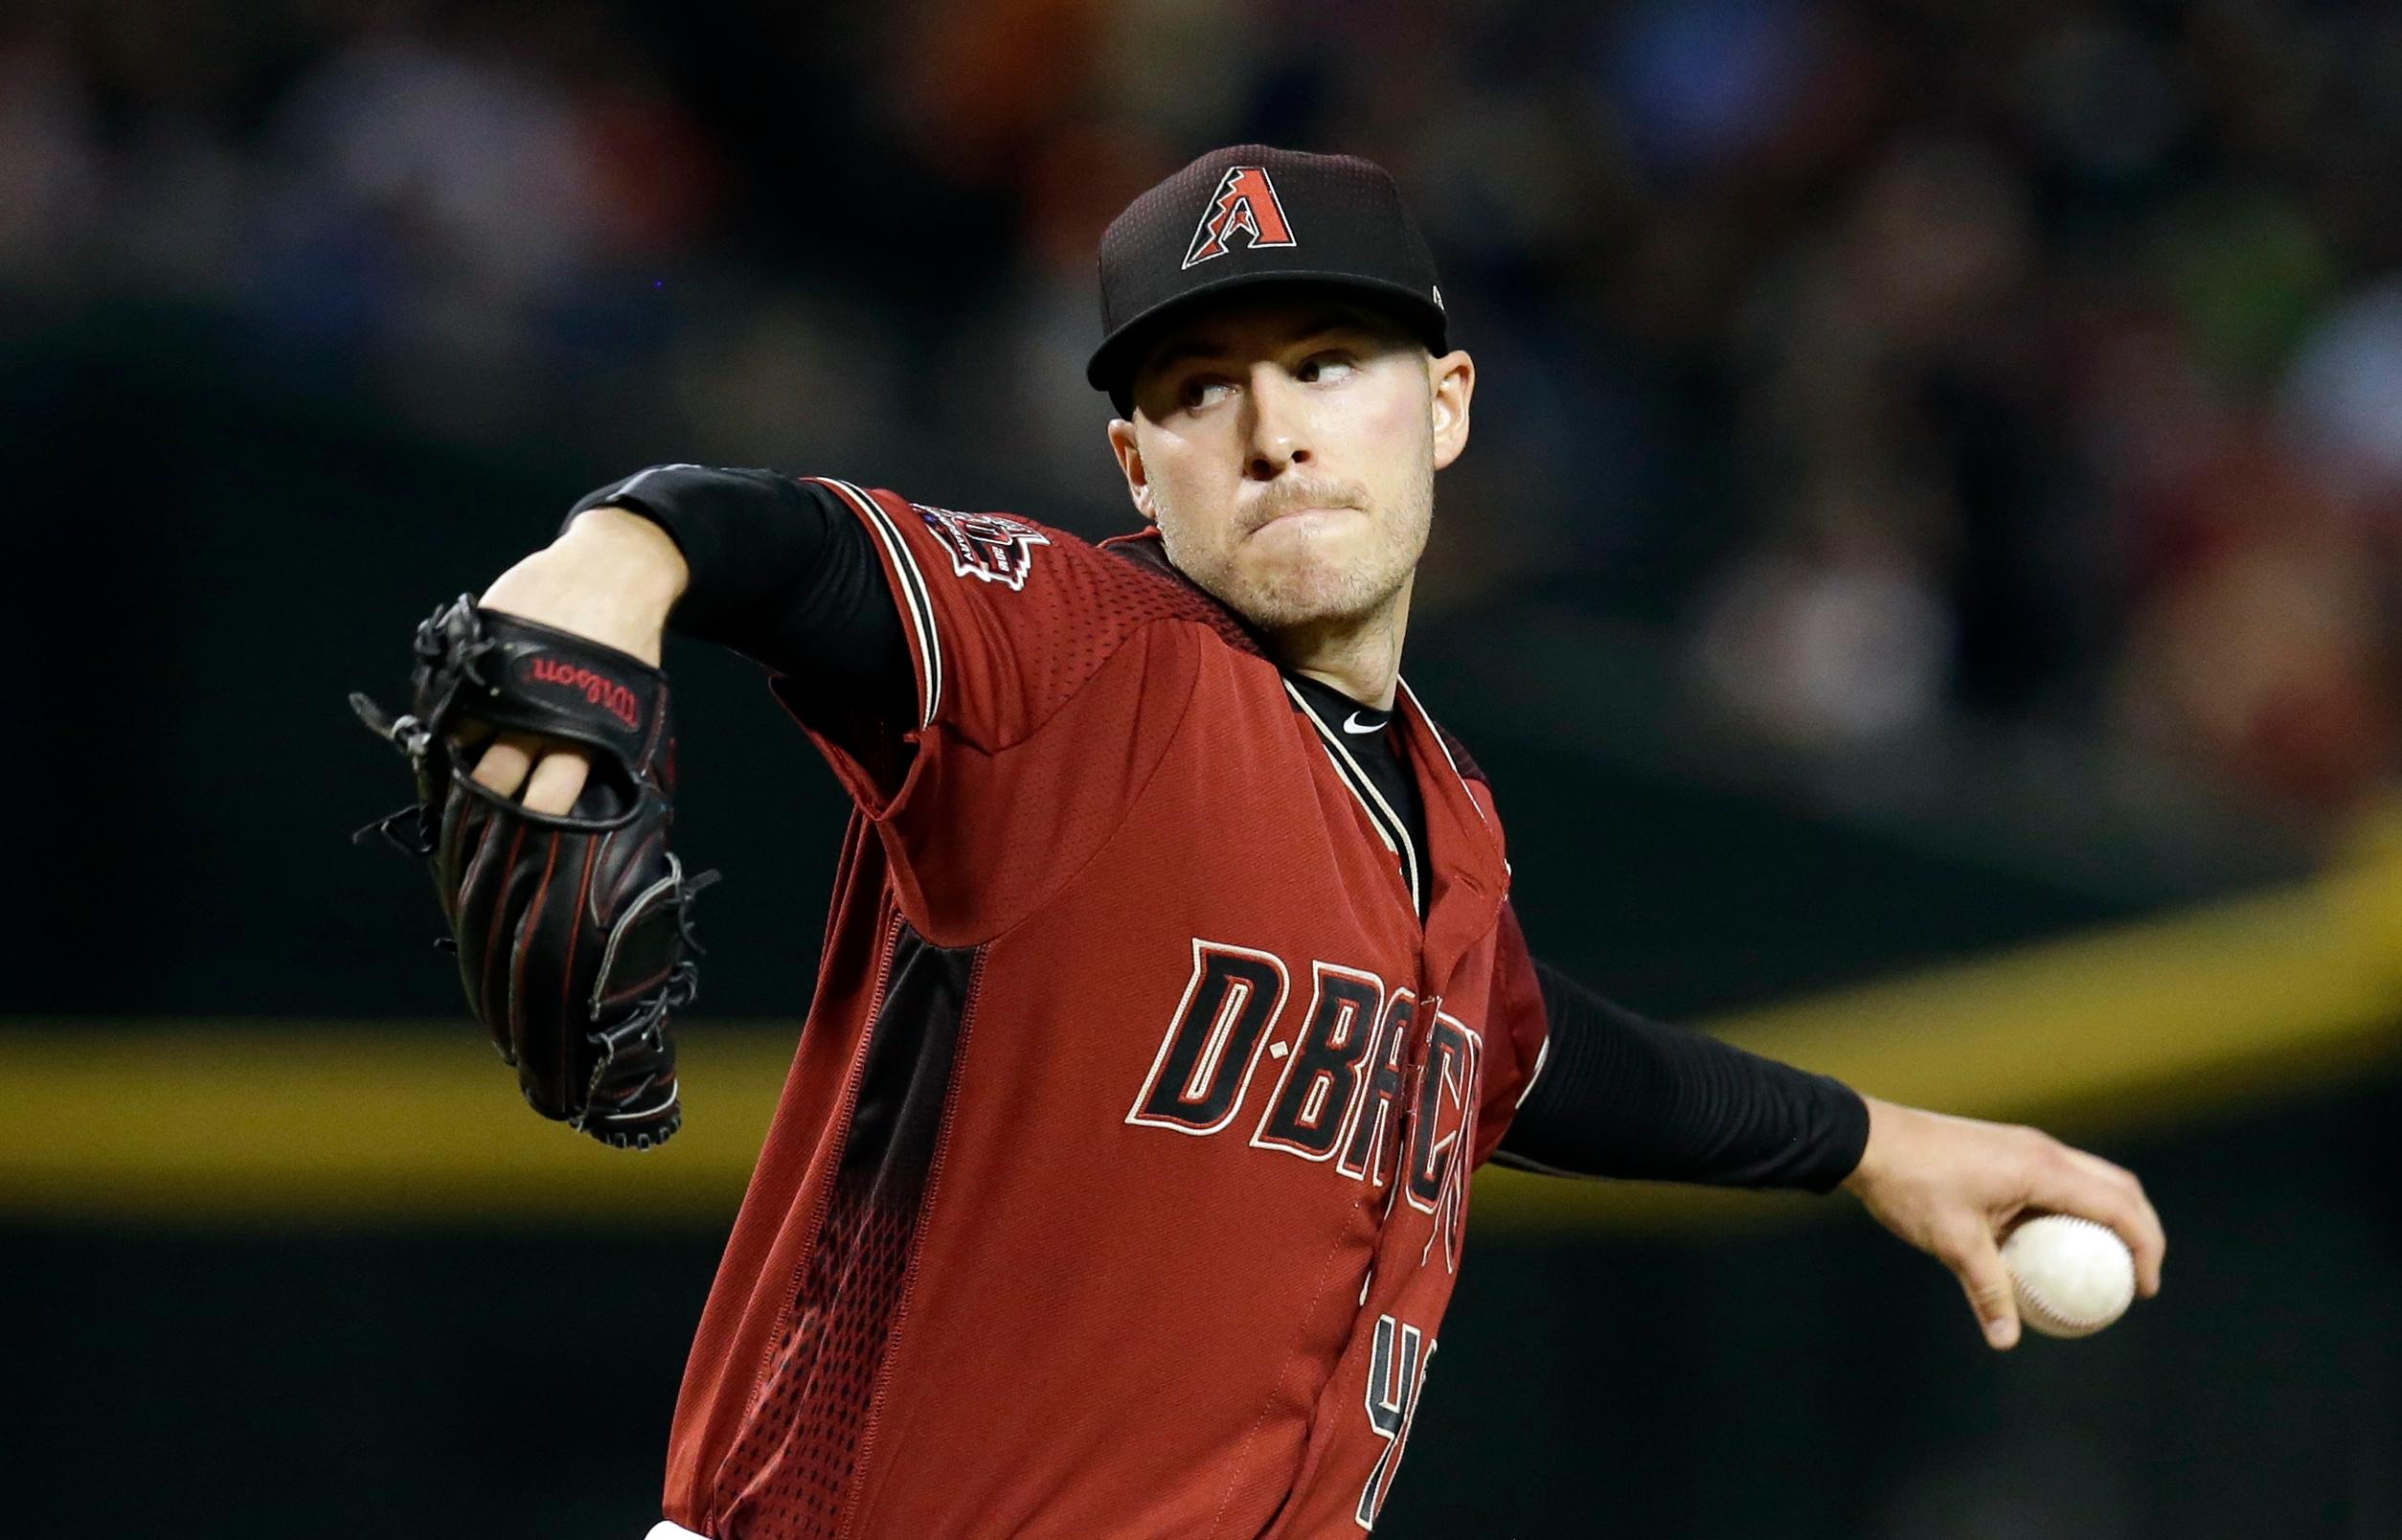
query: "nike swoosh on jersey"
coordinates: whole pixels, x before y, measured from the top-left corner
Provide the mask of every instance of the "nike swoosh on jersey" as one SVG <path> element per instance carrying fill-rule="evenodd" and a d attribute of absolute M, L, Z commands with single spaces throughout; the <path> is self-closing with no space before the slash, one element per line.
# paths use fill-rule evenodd
<path fill-rule="evenodd" d="M 1347 734 L 1357 735 L 1372 733 L 1380 730 L 1384 724 L 1380 722 L 1360 723 L 1358 712 L 1354 712 L 1344 720 L 1343 729 Z"/>

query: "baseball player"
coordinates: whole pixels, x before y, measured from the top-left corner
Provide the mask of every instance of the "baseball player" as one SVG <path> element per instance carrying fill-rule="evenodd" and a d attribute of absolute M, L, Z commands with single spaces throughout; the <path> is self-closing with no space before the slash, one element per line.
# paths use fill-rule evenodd
<path fill-rule="evenodd" d="M 673 1422 L 660 1537 L 1343 1537 L 1371 1529 L 1394 1481 L 1462 1257 L 1474 1169 L 1488 1159 L 1559 1173 L 1854 1192 L 1879 1220 L 1953 1269 L 1996 1348 L 2018 1333 L 1996 1234 L 2029 1209 L 2088 1215 L 2122 1235 L 2155 1293 L 2164 1237 L 2133 1176 L 2034 1132 L 1916 1112 L 1628 1013 L 1530 957 L 1513 910 L 1501 800 L 1398 672 L 1437 474 L 1466 448 L 1476 366 L 1453 347 L 1433 262 L 1390 177 L 1368 162 L 1244 145 L 1209 153 L 1142 195 L 1107 230 L 1099 257 L 1103 337 L 1087 375 L 1116 407 L 1107 434 L 1143 529 L 1096 546 L 1027 517 L 930 507 L 838 479 L 668 464 L 583 498 L 557 539 L 420 633 L 420 714 L 384 730 L 440 761 L 420 850 L 437 862 L 472 996 L 538 1107 L 621 1144 L 667 1138 L 678 1114 L 665 1018 L 691 991 L 679 940 L 690 881 L 665 851 L 665 683 L 654 670 L 668 627 L 752 656 L 854 800 L 807 1026 L 696 1335 Z M 596 1021 L 600 1057 L 558 1070 L 553 996 Z M 623 914 L 615 935 L 585 938 L 591 915 Z"/>

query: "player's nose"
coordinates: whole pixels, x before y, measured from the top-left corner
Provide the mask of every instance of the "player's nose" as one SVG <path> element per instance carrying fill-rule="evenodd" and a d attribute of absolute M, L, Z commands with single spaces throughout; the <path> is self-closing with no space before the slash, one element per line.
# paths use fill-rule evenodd
<path fill-rule="evenodd" d="M 1264 364 L 1255 370 L 1244 396 L 1249 411 L 1247 473 L 1255 480 L 1270 480 L 1294 465 L 1309 464 L 1313 458 L 1304 405 L 1295 383 L 1280 368 Z"/>

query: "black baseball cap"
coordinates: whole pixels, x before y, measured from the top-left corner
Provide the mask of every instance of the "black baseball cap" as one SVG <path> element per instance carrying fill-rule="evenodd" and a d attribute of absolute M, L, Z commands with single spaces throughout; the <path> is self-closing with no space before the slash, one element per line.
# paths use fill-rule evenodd
<path fill-rule="evenodd" d="M 1212 149 L 1137 197 L 1104 231 L 1098 259 L 1103 339 L 1087 364 L 1087 379 L 1125 412 L 1132 372 L 1151 340 L 1198 300 L 1264 283 L 1306 283 L 1339 288 L 1396 317 L 1439 353 L 1447 351 L 1445 311 L 1433 259 L 1390 173 L 1367 159 L 1287 150 L 1253 144 Z"/>

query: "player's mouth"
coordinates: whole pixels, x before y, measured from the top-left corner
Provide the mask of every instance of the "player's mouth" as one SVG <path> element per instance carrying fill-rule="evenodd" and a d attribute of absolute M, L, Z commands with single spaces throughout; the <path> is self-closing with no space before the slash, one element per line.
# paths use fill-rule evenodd
<path fill-rule="evenodd" d="M 1324 523 L 1339 515 L 1364 512 L 1360 509 L 1348 505 L 1311 503 L 1275 510 L 1247 532 L 1249 535 L 1256 535 L 1269 529 L 1301 521 L 1306 523 Z"/>

